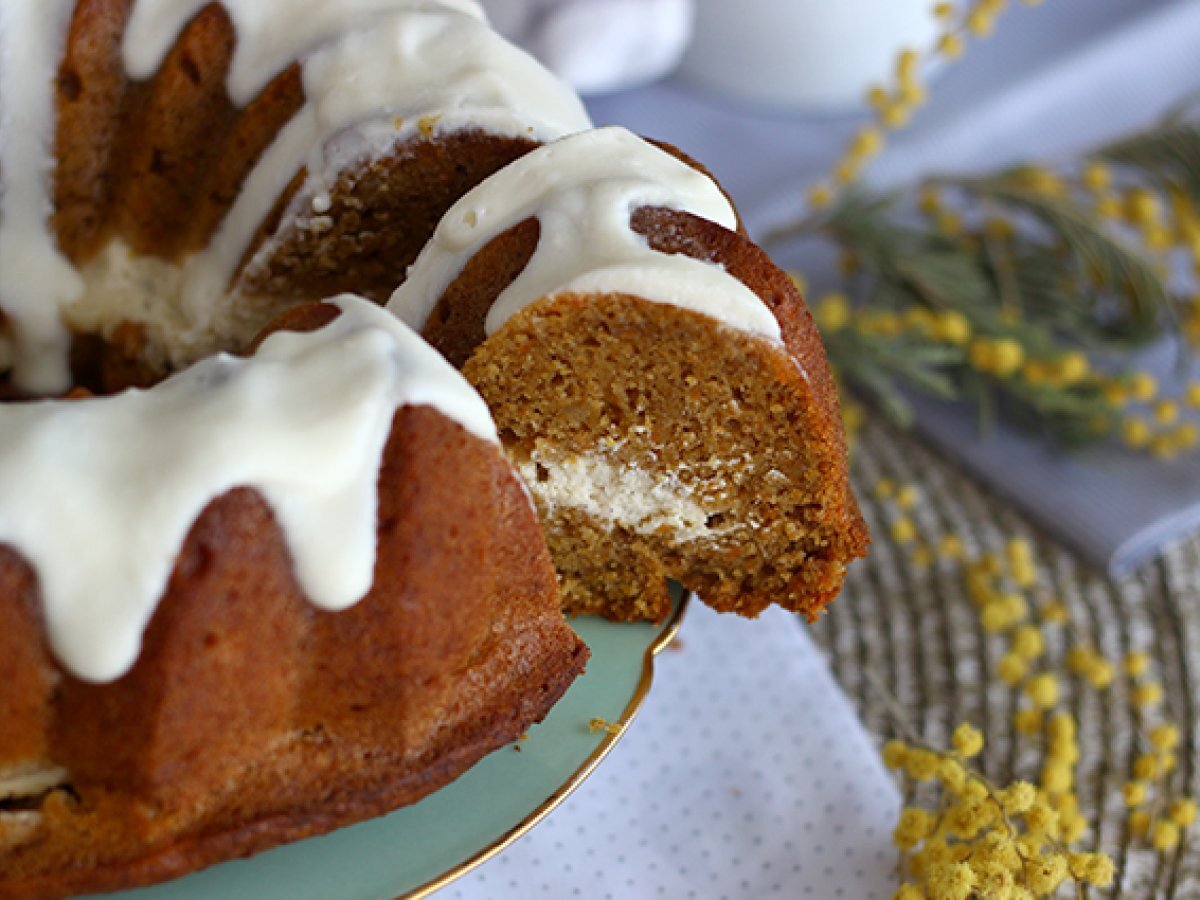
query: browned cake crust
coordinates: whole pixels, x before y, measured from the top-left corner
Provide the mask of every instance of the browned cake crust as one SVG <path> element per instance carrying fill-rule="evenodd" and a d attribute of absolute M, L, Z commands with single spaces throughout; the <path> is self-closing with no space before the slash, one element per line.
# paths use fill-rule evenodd
<path fill-rule="evenodd" d="M 294 580 L 288 550 L 265 502 L 252 489 L 236 489 L 214 500 L 192 527 L 133 670 L 112 685 L 85 684 L 61 670 L 46 647 L 35 578 L 19 556 L 0 546 L 0 759 L 0 772 L 37 763 L 64 767 L 66 782 L 42 796 L 0 801 L 0 897 L 53 896 L 149 883 L 386 812 L 443 786 L 488 752 L 516 739 L 548 711 L 583 667 L 588 651 L 562 620 L 553 570 L 525 492 L 498 450 L 426 406 L 397 412 L 381 469 L 378 551 L 373 589 L 347 612 L 321 612 L 305 600 Z M 31 828 L 19 810 L 41 813 Z"/>
<path fill-rule="evenodd" d="M 121 238 L 137 253 L 176 262 L 206 247 L 254 164 L 305 100 L 298 63 L 283 72 L 243 109 L 232 105 L 224 88 L 237 37 L 226 10 L 215 3 L 204 8 L 184 30 L 157 73 L 145 82 L 127 79 L 119 48 L 134 0 L 78 0 L 56 83 L 57 106 L 54 228 L 61 250 L 78 266 L 87 263 L 113 238 Z M 330 188 L 331 208 L 318 218 L 310 214 L 294 220 L 284 214 L 307 174 L 302 169 L 264 217 L 234 282 L 254 299 L 256 326 L 262 327 L 283 308 L 349 290 L 383 302 L 399 282 L 447 208 L 463 193 L 536 145 L 533 141 L 465 131 L 442 137 L 426 136 L 428 128 L 381 159 L 341 172 Z M 138 323 L 127 323 L 114 334 L 80 336 L 74 359 L 77 381 L 104 393 L 160 380 L 167 372 L 150 353 Z M 272 239 L 270 256 L 244 268 L 268 238 Z"/>
<path fill-rule="evenodd" d="M 488 401 L 510 456 L 530 475 L 569 610 L 626 619 L 660 619 L 670 609 L 663 578 L 676 578 L 718 608 L 754 616 L 773 601 L 812 618 L 839 592 L 847 563 L 866 552 L 867 532 L 849 484 L 838 398 L 815 325 L 792 281 L 744 236 L 684 212 L 648 207 L 634 211 L 631 224 L 656 250 L 716 262 L 761 297 L 781 324 L 784 346 L 735 331 L 705 316 L 628 296 L 561 296 L 529 306 L 486 341 L 482 322 L 496 297 L 515 279 L 537 247 L 538 222 L 530 218 L 492 240 L 469 263 L 435 306 L 423 334 L 454 361 Z M 682 474 L 684 487 L 717 511 L 711 518 L 712 538 L 681 540 L 667 530 L 645 535 L 577 509 L 554 507 L 536 481 L 549 475 L 533 463 L 548 456 L 556 460 L 603 457 L 608 464 L 661 479 Z"/>

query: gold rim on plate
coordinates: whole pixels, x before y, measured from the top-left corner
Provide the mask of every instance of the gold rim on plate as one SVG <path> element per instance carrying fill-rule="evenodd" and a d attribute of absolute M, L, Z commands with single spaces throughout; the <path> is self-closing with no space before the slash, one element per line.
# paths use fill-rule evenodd
<path fill-rule="evenodd" d="M 624 735 L 645 700 L 653 680 L 655 659 L 675 638 L 681 626 L 690 597 L 686 592 L 676 605 L 670 616 L 655 639 L 644 652 L 642 672 L 632 695 L 621 715 L 596 748 L 581 765 L 556 791 L 525 818 L 504 834 L 466 860 L 410 892 L 400 896 L 405 900 L 420 900 L 447 886 L 481 864 L 496 856 L 528 832 L 566 799 L 595 769 Z"/>

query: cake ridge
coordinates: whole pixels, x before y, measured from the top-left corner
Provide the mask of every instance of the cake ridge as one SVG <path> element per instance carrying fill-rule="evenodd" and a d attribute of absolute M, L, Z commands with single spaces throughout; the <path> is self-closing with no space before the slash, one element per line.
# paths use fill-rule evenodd
<path fill-rule="evenodd" d="M 310 333 L 276 332 L 248 359 L 216 355 L 150 389 L 107 397 L 0 405 L 0 540 L 21 552 L 38 574 L 51 646 L 70 671 L 91 681 L 113 681 L 133 665 L 142 632 L 156 609 L 190 526 L 213 498 L 242 485 L 257 489 L 272 508 L 292 554 L 295 574 L 306 595 L 319 609 L 347 609 L 371 587 L 375 559 L 376 493 L 380 460 L 396 409 L 402 406 L 432 406 L 482 440 L 498 442 L 487 407 L 466 381 L 417 335 L 372 302 L 347 295 L 327 301 L 341 311 L 331 324 Z"/>
<path fill-rule="evenodd" d="M 655 251 L 631 225 L 634 210 L 649 205 L 688 212 L 734 231 L 739 225 L 733 205 L 709 176 L 621 127 L 609 126 L 563 137 L 535 150 L 486 179 L 451 207 L 387 306 L 414 328 L 423 328 L 441 297 L 479 250 L 492 239 L 531 217 L 543 223 L 533 255 L 511 284 L 505 286 L 488 311 L 484 325 L 487 336 L 496 333 L 514 314 L 538 299 L 563 294 L 635 293 L 644 299 L 692 309 L 741 330 L 780 342 L 781 329 L 768 307 L 753 292 L 714 263 Z"/>

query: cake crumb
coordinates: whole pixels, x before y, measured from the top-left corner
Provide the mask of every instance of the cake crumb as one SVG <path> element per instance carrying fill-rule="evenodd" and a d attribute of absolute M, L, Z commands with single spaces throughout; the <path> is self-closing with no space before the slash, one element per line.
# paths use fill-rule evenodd
<path fill-rule="evenodd" d="M 621 726 L 616 723 L 610 722 L 600 717 L 594 717 L 589 720 L 589 732 L 603 731 L 614 736 L 618 735 L 621 731 Z"/>

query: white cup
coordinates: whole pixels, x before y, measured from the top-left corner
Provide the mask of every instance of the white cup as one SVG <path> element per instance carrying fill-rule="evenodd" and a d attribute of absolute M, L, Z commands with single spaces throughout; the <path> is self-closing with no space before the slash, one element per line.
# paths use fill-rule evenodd
<path fill-rule="evenodd" d="M 898 51 L 907 48 L 923 50 L 931 46 L 939 31 L 932 9 L 935 0 L 696 0 L 695 32 L 680 69 L 683 77 L 696 85 L 736 101 L 788 111 L 816 110 L 841 111 L 860 104 L 869 86 L 891 80 Z"/>

